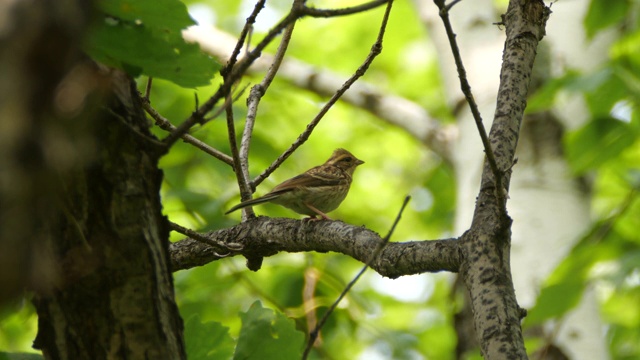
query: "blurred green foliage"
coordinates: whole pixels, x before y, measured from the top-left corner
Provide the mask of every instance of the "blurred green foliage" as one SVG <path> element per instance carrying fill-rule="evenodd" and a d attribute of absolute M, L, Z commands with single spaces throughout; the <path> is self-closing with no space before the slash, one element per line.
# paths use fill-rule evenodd
<path fill-rule="evenodd" d="M 584 23 L 587 34 L 594 38 L 603 29 L 618 37 L 609 50 L 609 60 L 593 73 L 582 73 L 576 70 L 570 71 L 547 84 L 532 98 L 527 112 L 541 111 L 560 105 L 565 94 L 581 95 L 585 101 L 591 116 L 588 122 L 566 134 L 564 141 L 567 157 L 575 174 L 589 177 L 593 182 L 592 208 L 596 221 L 549 278 L 541 290 L 537 305 L 530 312 L 525 321 L 525 328 L 547 319 L 558 319 L 577 303 L 577 297 L 588 287 L 595 288 L 602 304 L 602 318 L 608 325 L 607 337 L 613 359 L 640 359 L 640 247 L 640 200 L 637 195 L 640 188 L 640 120 L 638 110 L 640 103 L 640 51 L 637 40 L 640 36 L 640 27 L 634 15 L 640 5 L 636 2 L 592 0 Z"/>

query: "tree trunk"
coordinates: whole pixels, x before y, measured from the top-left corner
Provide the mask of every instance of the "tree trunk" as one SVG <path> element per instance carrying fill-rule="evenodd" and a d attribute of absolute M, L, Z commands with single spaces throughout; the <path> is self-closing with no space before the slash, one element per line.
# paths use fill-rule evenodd
<path fill-rule="evenodd" d="M 585 107 L 573 98 L 570 104 L 553 110 L 553 114 L 540 114 L 524 117 L 517 153 L 518 162 L 513 169 L 508 205 L 509 214 L 513 218 L 511 260 L 513 279 L 519 304 L 525 308 L 533 307 L 541 285 L 589 225 L 589 193 L 584 183 L 572 177 L 562 149 L 562 133 L 565 128 L 573 128 L 586 121 Z M 416 0 L 416 5 L 436 44 L 449 101 L 459 111 L 456 115 L 460 135 L 457 147 L 453 150 L 457 181 L 456 234 L 468 229 L 473 212 L 472 208 L 478 192 L 483 154 L 477 129 L 462 97 L 449 46 L 436 8 L 431 0 Z M 487 125 L 495 109 L 500 67 L 500 50 L 504 43 L 504 30 L 493 24 L 500 20 L 493 2 L 480 0 L 457 4 L 451 11 L 453 26 L 456 32 L 470 83 L 484 120 Z M 589 2 L 563 2 L 553 4 L 546 37 L 540 44 L 532 86 L 533 90 L 556 74 L 566 71 L 567 67 L 585 70 L 592 69 L 605 60 L 610 36 L 599 36 L 591 42 L 586 40 L 581 22 Z M 575 311 L 579 316 L 570 314 L 562 326 L 544 336 L 572 358 L 608 358 L 606 346 L 602 335 L 602 326 L 593 294 L 588 290 L 582 303 Z"/>
<path fill-rule="evenodd" d="M 49 359 L 84 359 L 131 358 L 176 359 L 185 358 L 181 319 L 175 303 L 168 251 L 168 228 L 166 218 L 162 215 L 159 193 L 162 176 L 156 163 L 166 149 L 149 132 L 149 123 L 132 93 L 135 89 L 130 79 L 118 73 L 106 74 L 84 58 L 79 48 L 91 14 L 90 2 L 66 0 L 54 2 L 47 1 L 13 2 L 3 7 L 1 47 L 0 86 L 0 164 L 2 179 L 0 183 L 0 235 L 3 250 L 0 254 L 0 284 L 3 288 L 1 301 L 16 297 L 25 286 L 33 291 L 39 327 L 35 345 Z"/>
<path fill-rule="evenodd" d="M 141 110 L 130 95 L 135 89 L 133 82 L 124 76 L 112 76 L 117 95 L 109 106 L 94 117 L 83 121 L 94 122 L 96 130 L 95 159 L 82 169 L 77 169 L 62 180 L 67 190 L 61 194 L 61 210 L 49 229 L 58 277 L 55 289 L 48 293 L 38 293 L 34 299 L 39 318 L 39 331 L 34 345 L 50 358 L 95 359 L 115 357 L 124 358 L 186 358 L 182 336 L 182 322 L 175 303 L 168 251 L 168 230 L 166 218 L 162 214 L 159 194 L 162 176 L 156 165 L 163 146 L 149 134 L 149 124 Z"/>

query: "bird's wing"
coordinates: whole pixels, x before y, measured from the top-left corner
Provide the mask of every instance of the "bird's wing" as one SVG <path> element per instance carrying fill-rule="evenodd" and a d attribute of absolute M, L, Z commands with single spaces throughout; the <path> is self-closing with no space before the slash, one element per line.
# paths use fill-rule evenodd
<path fill-rule="evenodd" d="M 318 188 L 337 185 L 350 181 L 342 174 L 334 169 L 330 169 L 335 171 L 326 171 L 329 169 L 318 166 L 309 170 L 302 174 L 289 179 L 273 188 L 270 192 L 261 197 L 245 201 L 233 207 L 224 214 L 226 214 L 248 206 L 251 206 L 270 201 L 277 198 L 283 194 L 290 192 L 296 189 L 305 188 Z"/>
<path fill-rule="evenodd" d="M 309 171 L 307 172 L 289 179 L 278 185 L 270 192 L 266 196 L 272 194 L 280 194 L 288 192 L 300 187 L 305 188 L 315 188 L 329 186 L 334 186 L 340 184 L 346 180 L 344 178 L 324 173 L 320 174 Z"/>

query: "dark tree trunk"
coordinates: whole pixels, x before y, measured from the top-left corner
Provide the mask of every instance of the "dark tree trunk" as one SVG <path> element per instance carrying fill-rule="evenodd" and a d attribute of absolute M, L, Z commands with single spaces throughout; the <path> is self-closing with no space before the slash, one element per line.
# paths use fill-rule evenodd
<path fill-rule="evenodd" d="M 89 62 L 78 49 L 91 15 L 90 3 L 76 0 L 15 2 L 4 7 L 7 16 L 0 17 L 0 25 L 4 30 L 0 37 L 0 239 L 3 250 L 0 254 L 0 304 L 18 296 L 25 288 L 34 291 L 33 299 L 38 315 L 38 334 L 34 345 L 49 359 L 90 359 L 121 358 L 178 359 L 185 358 L 182 324 L 175 302 L 168 250 L 168 225 L 162 213 L 159 193 L 162 176 L 156 165 L 165 148 L 149 132 L 149 123 L 132 93 L 135 89 L 131 80 L 119 73 L 110 73 Z"/>
<path fill-rule="evenodd" d="M 182 336 L 182 323 L 175 303 L 168 251 L 168 230 L 166 218 L 162 215 L 159 193 L 162 176 L 156 165 L 163 146 L 149 134 L 149 124 L 130 91 L 136 91 L 133 84 L 124 76 L 112 75 L 111 79 L 117 96 L 113 96 L 110 104 L 93 118 L 83 120 L 95 123 L 95 159 L 83 168 L 69 173 L 63 181 L 66 191 L 61 194 L 61 210 L 50 228 L 56 269 L 59 274 L 55 288 L 47 293 L 38 293 L 34 299 L 39 317 L 39 331 L 35 345 L 51 358 L 96 359 L 112 357 L 125 358 L 185 358 Z"/>

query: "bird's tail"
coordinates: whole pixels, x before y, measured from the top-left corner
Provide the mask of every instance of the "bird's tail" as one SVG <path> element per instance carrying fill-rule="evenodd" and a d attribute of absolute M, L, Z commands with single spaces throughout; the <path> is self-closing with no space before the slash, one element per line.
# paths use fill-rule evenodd
<path fill-rule="evenodd" d="M 225 215 L 235 211 L 249 206 L 253 206 L 259 204 L 272 200 L 278 197 L 281 194 L 275 194 L 269 195 L 269 194 L 262 197 L 257 198 L 245 201 L 238 204 L 233 207 L 226 212 L 225 211 Z"/>

